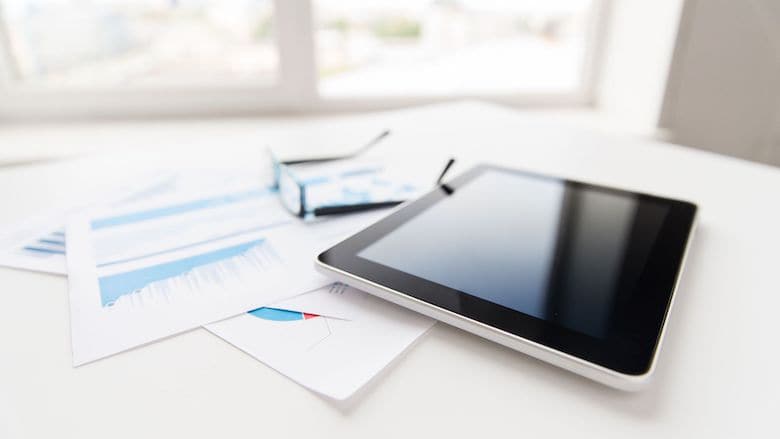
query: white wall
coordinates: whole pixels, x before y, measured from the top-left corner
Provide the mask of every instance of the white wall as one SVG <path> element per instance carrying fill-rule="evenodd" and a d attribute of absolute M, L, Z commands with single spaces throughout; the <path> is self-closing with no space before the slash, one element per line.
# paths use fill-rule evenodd
<path fill-rule="evenodd" d="M 0 86 L 4 85 L 12 78 L 8 55 L 10 48 L 7 32 L 2 21 L 3 20 L 2 9 L 0 7 Z"/>
<path fill-rule="evenodd" d="M 676 47 L 660 121 L 661 126 L 669 131 L 671 141 L 717 152 L 780 165 L 780 0 L 686 0 L 682 17 L 679 41 Z"/>

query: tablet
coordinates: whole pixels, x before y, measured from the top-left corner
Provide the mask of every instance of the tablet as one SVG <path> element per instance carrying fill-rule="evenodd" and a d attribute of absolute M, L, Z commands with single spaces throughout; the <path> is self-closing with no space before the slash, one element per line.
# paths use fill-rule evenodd
<path fill-rule="evenodd" d="M 326 274 L 370 293 L 611 386 L 628 390 L 640 388 L 652 374 L 698 209 L 692 203 L 503 168 L 483 165 L 472 169 L 414 201 L 406 203 L 380 221 L 320 254 L 315 265 Z"/>

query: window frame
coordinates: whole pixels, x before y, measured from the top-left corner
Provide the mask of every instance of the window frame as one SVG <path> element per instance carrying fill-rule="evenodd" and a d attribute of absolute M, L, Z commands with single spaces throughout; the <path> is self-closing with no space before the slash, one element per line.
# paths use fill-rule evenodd
<path fill-rule="evenodd" d="M 50 90 L 14 86 L 11 54 L 4 22 L 0 19 L 0 119 L 8 121 L 121 118 L 241 116 L 265 114 L 343 112 L 382 110 L 462 99 L 482 99 L 508 105 L 524 107 L 588 106 L 593 104 L 602 51 L 605 38 L 604 31 L 609 0 L 594 0 L 588 20 L 586 50 L 583 66 L 581 88 L 572 92 L 550 93 L 462 94 L 443 96 L 346 97 L 342 98 L 324 97 L 318 94 L 318 79 L 314 35 L 313 0 L 273 0 L 274 26 L 279 59 L 279 70 L 276 83 L 268 85 L 201 86 L 171 89 L 162 87 L 136 87 L 117 90 L 100 90 L 86 89 Z"/>

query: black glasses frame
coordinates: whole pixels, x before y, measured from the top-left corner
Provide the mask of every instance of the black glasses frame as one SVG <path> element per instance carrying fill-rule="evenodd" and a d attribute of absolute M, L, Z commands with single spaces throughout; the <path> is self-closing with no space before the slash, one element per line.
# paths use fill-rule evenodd
<path fill-rule="evenodd" d="M 281 196 L 283 206 L 299 218 L 305 218 L 309 216 L 317 217 L 329 215 L 343 214 L 361 212 L 383 208 L 394 207 L 408 200 L 394 200 L 379 202 L 321 206 L 307 211 L 306 204 L 306 186 L 298 181 L 294 176 L 290 168 L 295 165 L 324 163 L 354 158 L 369 150 L 390 135 L 390 130 L 385 130 L 362 147 L 348 154 L 336 156 L 279 161 L 274 154 L 270 152 L 274 175 L 274 189 L 280 191 L 280 182 L 283 173 L 287 173 L 291 181 L 297 186 L 299 197 L 297 210 L 292 207 L 284 200 L 284 196 Z M 439 184 L 454 162 L 454 159 L 450 159 L 438 179 L 436 184 Z M 444 190 L 450 189 L 445 185 L 441 184 Z"/>

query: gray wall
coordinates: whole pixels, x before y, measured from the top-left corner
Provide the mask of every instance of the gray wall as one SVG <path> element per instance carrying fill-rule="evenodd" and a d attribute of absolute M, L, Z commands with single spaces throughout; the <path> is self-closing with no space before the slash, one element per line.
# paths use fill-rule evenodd
<path fill-rule="evenodd" d="M 685 0 L 680 25 L 660 117 L 660 127 L 668 131 L 668 139 L 673 142 L 780 166 L 780 0 Z"/>

